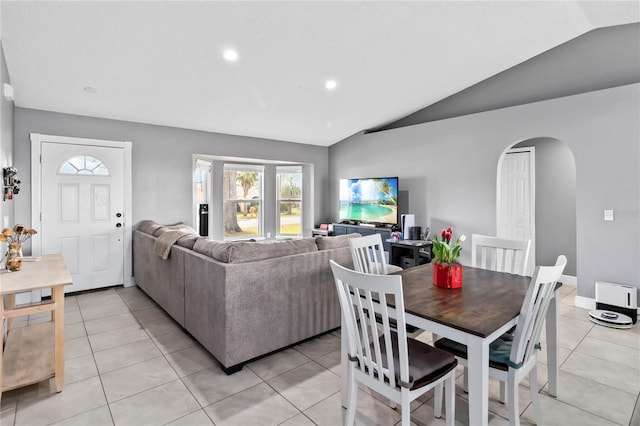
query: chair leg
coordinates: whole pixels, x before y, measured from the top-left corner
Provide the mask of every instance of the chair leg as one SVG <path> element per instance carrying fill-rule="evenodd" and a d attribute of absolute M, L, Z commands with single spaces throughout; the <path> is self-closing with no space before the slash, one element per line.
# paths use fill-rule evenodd
<path fill-rule="evenodd" d="M 411 409 L 410 405 L 411 401 L 409 397 L 409 390 L 404 387 L 401 391 L 401 417 L 402 421 L 401 422 L 402 426 L 410 426 L 410 413 Z"/>
<path fill-rule="evenodd" d="M 347 415 L 345 425 L 350 426 L 355 425 L 355 421 L 357 400 L 358 388 L 358 384 L 354 377 L 354 373 L 352 369 L 350 376 L 350 380 L 348 390 L 348 398 Z"/>
<path fill-rule="evenodd" d="M 445 388 L 446 386 L 446 394 L 445 398 L 446 412 L 446 426 L 454 426 L 455 420 L 455 373 L 451 372 L 449 377 L 446 381 Z"/>
<path fill-rule="evenodd" d="M 534 366 L 530 372 L 529 375 L 530 390 L 535 422 L 537 425 L 541 420 L 541 412 L 539 402 L 539 391 L 537 377 L 537 366 Z"/>
<path fill-rule="evenodd" d="M 508 398 L 508 402 L 509 422 L 510 426 L 520 426 L 519 411 L 518 383 L 516 380 L 517 370 L 512 369 L 510 368 L 508 373 L 507 384 L 507 388 L 509 396 Z"/>
<path fill-rule="evenodd" d="M 442 382 L 437 385 L 436 386 L 434 390 L 435 395 L 434 398 L 434 417 L 439 418 L 442 416 L 442 409 L 443 387 L 443 382 Z"/>
<path fill-rule="evenodd" d="M 463 378 L 463 391 L 466 393 L 468 393 L 468 368 L 466 367 L 464 367 Z"/>
<path fill-rule="evenodd" d="M 500 394 L 499 399 L 501 403 L 506 404 L 507 402 L 506 387 L 505 382 L 501 381 L 499 382 L 500 386 Z"/>

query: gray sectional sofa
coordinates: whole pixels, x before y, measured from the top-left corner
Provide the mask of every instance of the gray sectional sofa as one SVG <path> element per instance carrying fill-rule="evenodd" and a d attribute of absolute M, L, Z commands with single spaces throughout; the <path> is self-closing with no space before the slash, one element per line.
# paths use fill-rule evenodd
<path fill-rule="evenodd" d="M 227 374 L 239 371 L 247 361 L 339 327 L 341 313 L 329 264 L 330 258 L 347 267 L 353 267 L 347 239 L 360 234 L 335 237 L 320 237 L 278 241 L 252 242 L 216 242 L 189 232 L 181 237 L 171 246 L 167 260 L 156 254 L 156 243 L 163 234 L 175 228 L 160 225 L 152 221 L 143 221 L 134 233 L 134 282 L 197 340 L 220 362 Z"/>

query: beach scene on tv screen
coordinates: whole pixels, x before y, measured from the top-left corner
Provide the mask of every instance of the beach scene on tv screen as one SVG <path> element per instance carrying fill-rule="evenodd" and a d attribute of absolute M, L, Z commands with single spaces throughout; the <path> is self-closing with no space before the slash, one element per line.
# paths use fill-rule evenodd
<path fill-rule="evenodd" d="M 380 178 L 382 179 L 343 179 L 340 183 L 340 216 L 341 220 L 348 220 L 366 222 L 388 223 L 393 224 L 397 223 L 397 196 L 398 192 L 397 183 L 397 179 Z"/>

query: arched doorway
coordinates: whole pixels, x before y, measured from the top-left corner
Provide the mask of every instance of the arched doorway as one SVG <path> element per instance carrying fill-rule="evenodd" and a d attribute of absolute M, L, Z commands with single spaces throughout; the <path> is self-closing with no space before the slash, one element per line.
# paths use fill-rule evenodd
<path fill-rule="evenodd" d="M 531 270 L 537 265 L 553 265 L 558 255 L 563 254 L 568 258 L 564 281 L 575 280 L 567 283 L 575 285 L 576 269 L 576 173 L 574 156 L 568 146 L 560 140 L 549 137 L 539 137 L 518 142 L 506 148 L 499 159 L 497 169 L 497 235 L 504 231 L 503 223 L 504 219 L 501 205 L 506 199 L 500 188 L 505 188 L 505 165 L 510 152 L 532 151 L 531 172 L 531 214 L 533 225 L 531 229 L 532 249 Z"/>

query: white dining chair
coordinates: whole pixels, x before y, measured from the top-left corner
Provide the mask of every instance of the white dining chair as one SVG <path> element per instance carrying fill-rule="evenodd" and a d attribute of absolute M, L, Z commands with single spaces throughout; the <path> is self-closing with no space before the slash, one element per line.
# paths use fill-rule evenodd
<path fill-rule="evenodd" d="M 454 425 L 455 407 L 455 376 L 456 358 L 450 354 L 420 341 L 407 337 L 405 329 L 406 324 L 401 276 L 366 274 L 348 269 L 331 260 L 330 262 L 342 311 L 342 333 L 346 333 L 349 382 L 346 425 L 354 425 L 359 382 L 401 406 L 402 426 L 410 426 L 410 403 L 431 389 L 435 387 L 434 416 L 440 418 L 442 409 L 443 383 L 446 389 L 445 402 L 446 425 Z M 388 306 L 389 301 L 394 304 L 398 328 L 397 332 L 390 329 L 391 312 Z M 375 317 L 371 312 L 379 312 L 384 328 L 379 333 Z"/>
<path fill-rule="evenodd" d="M 402 267 L 387 264 L 382 239 L 380 234 L 372 234 L 370 235 L 348 239 L 355 271 L 363 273 L 384 275 L 402 271 Z M 415 338 L 422 333 L 422 330 L 409 324 L 406 328 L 409 337 Z M 395 331 L 397 326 L 394 320 L 391 320 L 391 328 Z M 376 315 L 376 319 L 380 325 L 381 323 L 379 315 Z"/>
<path fill-rule="evenodd" d="M 523 240 L 507 239 L 476 234 L 472 234 L 472 239 L 471 266 L 483 269 L 487 269 L 500 272 L 511 273 L 526 276 L 531 240 Z"/>
<path fill-rule="evenodd" d="M 401 267 L 394 265 L 390 265 L 387 263 L 382 240 L 381 235 L 378 233 L 349 239 L 349 244 L 354 265 L 354 269 L 359 272 L 371 274 L 381 274 L 385 275 L 391 273 L 402 271 Z"/>
<path fill-rule="evenodd" d="M 472 267 L 491 270 L 499 272 L 511 273 L 524 276 L 527 272 L 527 269 L 531 240 L 521 240 L 507 239 L 477 234 L 472 234 L 472 250 L 471 257 Z M 463 388 L 466 393 L 468 390 L 468 376 L 466 367 L 465 366 L 463 377 Z M 502 402 L 504 398 L 505 391 L 504 384 L 501 384 L 500 393 Z"/>
<path fill-rule="evenodd" d="M 538 395 L 537 368 L 537 352 L 541 350 L 540 335 L 557 282 L 563 272 L 567 262 L 566 256 L 560 255 L 554 266 L 539 266 L 535 270 L 521 308 L 514 334 L 506 333 L 490 344 L 489 353 L 489 377 L 506 384 L 507 396 L 503 402 L 507 403 L 509 410 L 509 425 L 520 425 L 519 410 L 518 387 L 521 380 L 528 375 L 531 397 L 535 420 L 539 424 L 541 417 Z M 467 363 L 467 350 L 466 346 L 443 337 L 434 343 L 436 347 L 447 351 L 456 356 L 460 363 L 466 367 Z"/>

